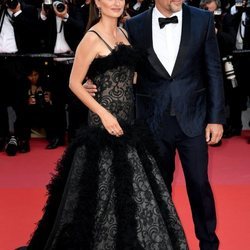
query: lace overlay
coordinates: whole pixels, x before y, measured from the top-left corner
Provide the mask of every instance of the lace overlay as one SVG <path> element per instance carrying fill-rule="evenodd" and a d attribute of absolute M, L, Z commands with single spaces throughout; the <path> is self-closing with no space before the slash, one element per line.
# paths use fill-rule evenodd
<path fill-rule="evenodd" d="M 96 84 L 97 88 L 97 93 L 95 97 L 97 101 L 114 115 L 118 120 L 123 121 L 128 124 L 132 124 L 134 117 L 134 101 L 132 81 L 133 81 L 134 71 L 126 66 L 120 66 L 118 67 L 107 71 L 100 75 L 95 76 L 92 80 Z M 100 119 L 97 115 L 90 111 L 89 114 L 88 124 L 91 126 L 102 126 Z"/>

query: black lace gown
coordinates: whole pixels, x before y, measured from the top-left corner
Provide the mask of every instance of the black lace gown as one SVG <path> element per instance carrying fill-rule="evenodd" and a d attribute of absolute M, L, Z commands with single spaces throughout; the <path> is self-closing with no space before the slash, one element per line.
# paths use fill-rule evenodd
<path fill-rule="evenodd" d="M 89 112 L 89 127 L 81 129 L 76 139 L 66 150 L 58 164 L 56 173 L 48 186 L 48 199 L 44 209 L 44 214 L 31 238 L 27 249 L 38 250 L 116 250 L 184 250 L 188 249 L 184 233 L 177 214 L 161 175 L 155 159 L 155 149 L 146 129 L 141 125 L 134 123 L 134 100 L 132 83 L 136 58 L 136 53 L 130 46 L 119 45 L 107 56 L 95 59 L 90 67 L 88 75 L 97 86 L 98 91 L 95 99 L 117 117 L 124 130 L 124 136 L 118 138 L 107 133 L 96 114 Z"/>

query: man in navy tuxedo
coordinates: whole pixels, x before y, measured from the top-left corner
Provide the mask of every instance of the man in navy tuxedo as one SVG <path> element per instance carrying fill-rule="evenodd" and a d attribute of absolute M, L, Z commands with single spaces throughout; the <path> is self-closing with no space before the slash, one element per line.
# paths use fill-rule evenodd
<path fill-rule="evenodd" d="M 155 0 L 155 7 L 128 20 L 126 26 L 131 44 L 145 54 L 143 70 L 138 73 L 138 83 L 136 87 L 137 117 L 146 119 L 150 126 L 160 147 L 160 152 L 164 160 L 163 175 L 170 193 L 175 167 L 175 155 L 177 150 L 179 154 L 185 177 L 188 195 L 191 206 L 196 235 L 200 242 L 200 250 L 211 250 L 218 249 L 219 241 L 215 233 L 216 225 L 216 217 L 214 200 L 208 177 L 208 145 L 215 144 L 221 139 L 223 131 L 222 125 L 225 121 L 223 85 L 220 59 L 215 32 L 213 15 L 209 12 L 185 5 L 182 0 Z"/>

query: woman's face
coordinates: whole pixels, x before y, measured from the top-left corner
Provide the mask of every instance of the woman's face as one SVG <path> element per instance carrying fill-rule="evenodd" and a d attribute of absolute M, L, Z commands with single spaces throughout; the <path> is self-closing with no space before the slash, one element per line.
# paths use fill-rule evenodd
<path fill-rule="evenodd" d="M 97 6 L 101 11 L 101 15 L 104 16 L 112 17 L 116 18 L 120 17 L 123 13 L 125 5 L 125 0 L 96 0 L 96 4 Z"/>

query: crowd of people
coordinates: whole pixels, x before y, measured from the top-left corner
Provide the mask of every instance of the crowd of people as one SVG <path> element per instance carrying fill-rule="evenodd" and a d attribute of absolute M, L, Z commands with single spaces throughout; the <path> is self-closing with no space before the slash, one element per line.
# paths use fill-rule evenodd
<path fill-rule="evenodd" d="M 86 117 L 87 112 L 83 105 L 81 109 L 77 109 L 77 102 L 68 89 L 68 81 L 73 61 L 75 49 L 82 38 L 88 18 L 88 2 L 74 1 L 70 2 L 50 1 L 35 1 L 9 0 L 7 1 L 1 1 L 1 31 L 0 36 L 1 70 L 1 98 L 0 111 L 1 121 L 0 138 L 1 150 L 5 149 L 7 155 L 14 155 L 19 151 L 24 153 L 30 151 L 30 128 L 39 126 L 45 128 L 48 142 L 47 149 L 53 149 L 61 145 L 65 144 L 65 134 L 67 123 L 65 109 L 72 110 L 73 105 L 75 112 L 69 112 L 70 120 L 70 131 L 74 131 L 74 126 L 78 126 L 75 122 L 80 124 Z M 7 107 L 11 105 L 16 114 L 16 120 L 14 124 L 14 131 L 9 131 Z"/>
<path fill-rule="evenodd" d="M 5 150 L 8 155 L 14 156 L 18 151 L 24 153 L 30 151 L 30 132 L 32 127 L 41 127 L 45 129 L 48 142 L 47 149 L 52 149 L 65 144 L 74 137 L 76 132 L 87 120 L 87 108 L 68 90 L 68 82 L 76 48 L 85 32 L 89 16 L 89 0 L 65 0 L 61 1 L 47 0 L 1 0 L 0 5 L 1 9 L 0 14 L 1 19 L 0 30 L 0 71 L 1 75 L 0 96 L 0 151 Z M 215 30 L 221 55 L 221 63 L 223 68 L 224 78 L 225 104 L 227 109 L 227 120 L 224 126 L 224 138 L 240 135 L 242 130 L 242 122 L 241 115 L 242 111 L 247 109 L 250 87 L 247 74 L 247 68 L 250 59 L 249 52 L 250 3 L 244 0 L 240 3 L 226 0 L 201 0 L 189 1 L 185 3 L 214 13 Z M 126 3 L 124 13 L 119 20 L 119 27 L 125 27 L 125 21 L 155 5 L 153 0 L 131 0 Z M 8 111 L 9 105 L 14 109 L 16 116 L 14 123 L 14 130 L 10 131 L 10 119 Z M 33 74 L 38 75 L 37 84 L 31 79 Z M 214 146 L 220 146 L 221 142 Z"/>
<path fill-rule="evenodd" d="M 250 62 L 249 48 L 249 41 L 250 20 L 249 16 L 250 6 L 250 2 L 245 1 L 237 3 L 233 2 L 220 2 L 220 0 L 200 0 L 200 7 L 208 10 L 214 13 L 216 33 L 222 62 L 224 81 L 225 103 L 227 110 L 227 120 L 224 126 L 224 138 L 229 138 L 241 135 L 243 125 L 242 122 L 242 111 L 247 109 L 250 93 L 250 87 L 247 75 L 247 66 Z"/>

